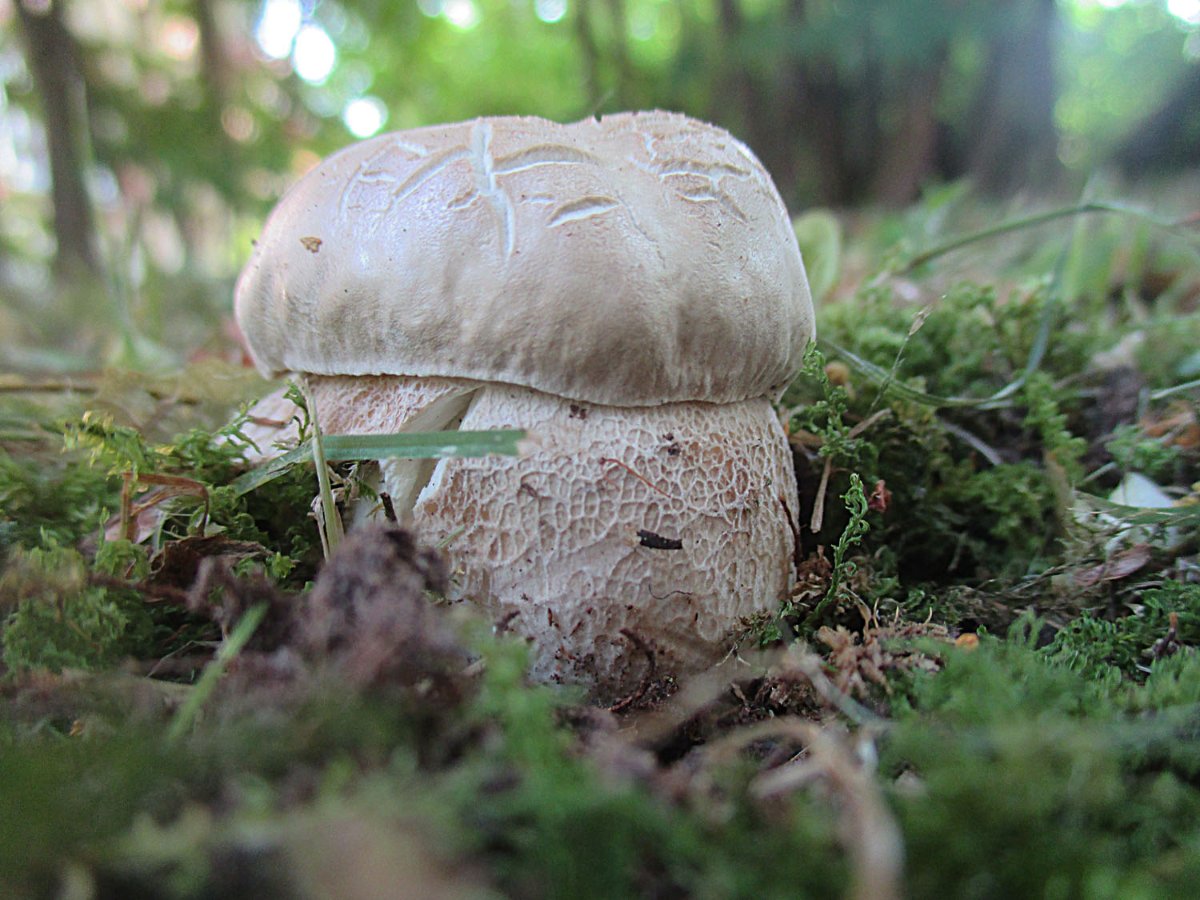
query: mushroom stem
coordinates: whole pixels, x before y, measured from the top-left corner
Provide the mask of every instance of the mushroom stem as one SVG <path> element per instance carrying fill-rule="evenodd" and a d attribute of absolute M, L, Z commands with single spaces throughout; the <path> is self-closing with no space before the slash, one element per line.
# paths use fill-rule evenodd
<path fill-rule="evenodd" d="M 621 633 L 629 629 L 654 648 L 660 673 L 683 674 L 707 666 L 725 654 L 730 636 L 742 618 L 776 606 L 793 578 L 793 513 L 778 497 L 795 497 L 796 488 L 788 444 L 769 401 L 762 399 L 726 404 L 683 402 L 651 407 L 616 407 L 573 402 L 522 387 L 483 386 L 463 420 L 463 429 L 522 427 L 537 434 L 538 445 L 517 459 L 442 459 L 416 502 L 414 524 L 428 541 L 445 541 L 456 571 L 451 593 L 490 606 L 499 617 L 516 610 L 511 629 L 532 639 L 533 673 L 538 679 L 584 683 L 610 699 L 634 689 L 646 666 Z"/>

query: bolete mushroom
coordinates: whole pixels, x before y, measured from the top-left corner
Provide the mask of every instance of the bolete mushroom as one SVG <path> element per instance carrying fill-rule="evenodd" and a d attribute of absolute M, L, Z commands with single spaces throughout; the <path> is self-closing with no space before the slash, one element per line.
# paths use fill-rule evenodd
<path fill-rule="evenodd" d="M 536 118 L 487 118 L 384 135 L 337 152 L 300 180 L 275 208 L 237 285 L 236 314 L 254 359 L 265 374 L 304 373 L 327 432 L 373 433 L 451 427 L 528 429 L 536 447 L 519 458 L 447 459 L 431 464 L 384 463 L 383 483 L 426 540 L 444 543 L 452 561 L 455 594 L 487 605 L 532 641 L 535 677 L 581 683 L 609 696 L 638 680 L 645 664 L 623 630 L 657 651 L 660 671 L 691 672 L 719 658 L 740 618 L 775 606 L 793 578 L 796 491 L 790 451 L 772 405 L 795 373 L 815 322 L 805 271 L 784 205 L 763 167 L 745 146 L 720 128 L 669 112 L 624 113 L 563 125 Z"/>

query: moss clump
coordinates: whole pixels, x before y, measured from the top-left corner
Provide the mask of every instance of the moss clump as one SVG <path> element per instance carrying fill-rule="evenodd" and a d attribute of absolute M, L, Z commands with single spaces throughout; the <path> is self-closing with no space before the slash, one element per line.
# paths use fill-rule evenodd
<path fill-rule="evenodd" d="M 56 453 L 43 458 L 16 458 L 0 448 L 0 558 L 9 548 L 48 545 L 67 546 L 79 540 L 93 530 L 105 509 L 117 509 L 120 481 L 99 469 L 80 464 L 78 457 Z"/>
<path fill-rule="evenodd" d="M 1121 710 L 1132 697 L 1119 685 L 1101 682 L 1018 639 L 984 642 L 977 651 L 953 653 L 937 676 L 918 676 L 884 749 L 889 772 L 899 777 L 892 795 L 906 834 L 913 896 L 1183 896 L 1200 870 L 1200 793 L 1193 784 L 1196 754 L 1187 752 L 1179 731 L 1183 721 L 1191 731 L 1200 721 L 1194 705 L 1180 719 L 1174 696 L 1155 685 L 1154 695 L 1169 705 L 1147 704 L 1150 692 L 1136 691 L 1152 718 L 1132 719 Z"/>
<path fill-rule="evenodd" d="M 46 669 L 57 672 L 67 668 L 87 669 L 112 666 L 131 653 L 145 649 L 152 640 L 154 629 L 152 616 L 138 594 L 134 591 L 89 584 L 87 563 L 77 551 L 59 547 L 12 551 L 0 583 L 0 610 L 8 611 L 2 627 L 4 662 L 11 670 Z"/>
<path fill-rule="evenodd" d="M 1054 659 L 1087 677 L 1113 683 L 1132 678 L 1139 680 L 1150 671 L 1154 661 L 1170 655 L 1192 653 L 1200 644 L 1200 585 L 1167 581 L 1160 587 L 1144 591 L 1134 606 L 1119 617 L 1105 618 L 1089 613 L 1083 614 L 1058 631 L 1047 651 Z"/>

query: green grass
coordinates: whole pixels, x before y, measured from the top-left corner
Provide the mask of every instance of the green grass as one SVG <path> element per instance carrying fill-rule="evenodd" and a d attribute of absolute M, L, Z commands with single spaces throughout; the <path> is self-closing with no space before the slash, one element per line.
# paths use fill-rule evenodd
<path fill-rule="evenodd" d="M 350 642 L 318 654 L 304 636 L 313 581 L 322 570 L 322 539 L 310 510 L 318 485 L 308 444 L 254 473 L 241 465 L 238 432 L 246 383 L 231 375 L 224 404 L 142 372 L 111 372 L 87 387 L 17 379 L 0 391 L 0 895 L 29 898 L 90 889 L 96 896 L 292 896 L 331 883 L 336 894 L 387 880 L 482 897 L 832 897 L 857 886 L 900 884 L 909 896 L 1185 897 L 1200 877 L 1200 463 L 1195 237 L 1101 205 L 976 231 L 930 234 L 934 210 L 916 209 L 845 236 L 825 217 L 801 229 L 835 257 L 821 268 L 820 344 L 783 400 L 798 467 L 803 548 L 801 590 L 774 617 L 753 624 L 736 673 L 653 687 L 618 715 L 589 706 L 577 691 L 525 682 L 525 648 L 493 630 L 485 615 L 429 597 L 401 679 L 385 666 L 368 679 L 354 668 L 372 645 Z M 399 453 L 511 452 L 517 435 L 321 438 L 331 489 L 363 475 L 355 460 Z M 1131 470 L 1153 478 L 1182 503 L 1144 513 L 1107 503 L 1107 493 Z M 866 253 L 877 263 L 859 278 L 847 270 Z M 206 564 L 227 573 L 197 587 Z M 879 850 L 898 835 L 903 859 Z"/>

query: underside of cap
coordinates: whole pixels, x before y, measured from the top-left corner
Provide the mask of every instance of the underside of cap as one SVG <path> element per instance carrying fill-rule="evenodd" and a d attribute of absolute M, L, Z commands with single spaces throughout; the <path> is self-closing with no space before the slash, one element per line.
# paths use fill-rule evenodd
<path fill-rule="evenodd" d="M 747 148 L 722 129 L 674 113 L 625 113 L 563 125 L 536 118 L 494 118 L 388 134 L 350 147 L 327 159 L 292 188 L 273 212 L 236 288 L 237 318 L 258 366 L 267 373 L 434 375 L 527 386 L 570 399 L 630 407 L 693 399 L 724 402 L 778 394 L 793 376 L 813 329 L 813 310 L 805 274 L 786 210 L 766 172 Z"/>

